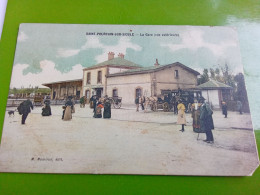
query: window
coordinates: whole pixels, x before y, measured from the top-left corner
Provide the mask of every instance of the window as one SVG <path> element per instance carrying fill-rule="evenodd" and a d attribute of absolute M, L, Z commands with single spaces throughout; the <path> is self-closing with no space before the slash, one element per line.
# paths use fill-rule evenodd
<path fill-rule="evenodd" d="M 85 93 L 86 98 L 90 98 L 90 90 L 86 90 Z"/>
<path fill-rule="evenodd" d="M 114 97 L 118 97 L 118 90 L 117 89 L 113 89 L 112 96 Z"/>
<path fill-rule="evenodd" d="M 89 71 L 87 74 L 87 84 L 91 84 L 91 73 Z"/>
<path fill-rule="evenodd" d="M 102 83 L 102 71 L 98 71 L 97 83 Z"/>
<path fill-rule="evenodd" d="M 174 74 L 175 78 L 179 78 L 179 75 L 178 70 L 175 70 Z"/>

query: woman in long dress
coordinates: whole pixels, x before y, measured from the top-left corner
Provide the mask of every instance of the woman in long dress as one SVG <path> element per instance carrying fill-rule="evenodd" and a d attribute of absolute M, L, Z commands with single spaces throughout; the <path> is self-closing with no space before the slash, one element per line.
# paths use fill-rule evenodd
<path fill-rule="evenodd" d="M 103 119 L 104 118 L 111 118 L 111 104 L 109 100 L 107 99 L 106 98 L 104 105 Z"/>
<path fill-rule="evenodd" d="M 191 109 L 192 115 L 191 115 L 193 119 L 193 131 L 197 133 L 201 132 L 200 131 L 200 109 L 201 103 L 198 103 L 197 99 L 195 99 L 193 105 L 192 103 Z"/>
<path fill-rule="evenodd" d="M 182 100 L 179 100 L 178 103 L 179 103 L 177 107 L 178 111 L 178 113 L 177 124 L 182 125 L 182 129 L 179 131 L 184 132 L 184 125 L 186 125 L 186 119 L 185 110 L 185 106 L 182 102 Z"/>
<path fill-rule="evenodd" d="M 99 101 L 97 105 L 96 106 L 95 113 L 94 111 L 94 116 L 92 117 L 97 118 L 102 118 L 102 108 L 104 108 L 104 107 L 100 101 Z"/>
<path fill-rule="evenodd" d="M 72 108 L 73 104 L 71 100 L 71 98 L 69 98 L 67 102 L 65 104 L 65 110 L 63 112 L 64 114 L 62 119 L 65 121 L 71 120 L 72 118 Z"/>
<path fill-rule="evenodd" d="M 44 102 L 45 105 L 42 109 L 42 116 L 48 116 L 52 115 L 51 110 L 50 104 L 50 100 L 47 98 Z"/>

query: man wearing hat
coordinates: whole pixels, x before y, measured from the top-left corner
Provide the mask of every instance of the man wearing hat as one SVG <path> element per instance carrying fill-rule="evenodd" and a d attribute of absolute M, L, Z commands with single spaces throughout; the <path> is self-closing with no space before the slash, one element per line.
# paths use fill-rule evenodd
<path fill-rule="evenodd" d="M 205 103 L 204 99 L 203 101 L 202 99 L 202 104 L 200 108 L 200 128 L 201 132 L 205 132 L 206 134 L 206 140 L 202 140 L 208 143 L 214 143 L 214 137 L 213 139 L 212 129 L 214 129 L 213 119 L 212 116 L 213 112 L 208 103 Z"/>

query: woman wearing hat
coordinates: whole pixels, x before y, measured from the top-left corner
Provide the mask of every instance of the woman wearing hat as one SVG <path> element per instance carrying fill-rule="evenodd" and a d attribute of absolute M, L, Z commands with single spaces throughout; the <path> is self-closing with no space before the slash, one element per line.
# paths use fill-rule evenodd
<path fill-rule="evenodd" d="M 73 102 L 71 101 L 72 97 L 70 96 L 69 96 L 67 101 L 66 102 L 64 107 L 63 105 L 63 110 L 64 108 L 62 119 L 65 121 L 71 120 L 72 118 L 72 110 Z"/>
<path fill-rule="evenodd" d="M 177 109 L 178 109 L 178 113 L 177 124 L 182 125 L 182 129 L 180 131 L 184 132 L 184 125 L 186 125 L 186 121 L 185 110 L 186 109 L 184 103 L 183 105 L 181 98 L 178 102 Z"/>

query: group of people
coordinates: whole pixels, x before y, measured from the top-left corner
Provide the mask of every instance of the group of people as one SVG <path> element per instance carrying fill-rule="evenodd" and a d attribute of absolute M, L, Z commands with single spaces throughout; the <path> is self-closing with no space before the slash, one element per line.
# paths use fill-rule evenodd
<path fill-rule="evenodd" d="M 227 118 L 228 112 L 228 107 L 226 102 L 222 100 L 221 102 L 222 112 L 223 116 L 224 114 L 224 118 Z M 239 101 L 236 101 L 236 107 L 237 111 L 241 114 L 243 114 L 242 109 L 243 105 L 242 105 L 241 101 L 237 100 Z"/>
<path fill-rule="evenodd" d="M 144 110 L 144 108 L 145 98 L 142 96 L 137 96 L 135 100 L 136 108 L 136 112 L 139 112 L 139 106 L 141 105 L 142 110 Z"/>
<path fill-rule="evenodd" d="M 99 98 L 95 95 L 93 95 L 90 99 L 90 108 L 93 108 L 94 115 L 92 116 L 95 118 L 102 118 L 102 109 L 104 109 L 103 112 L 103 118 L 111 118 L 111 105 L 110 101 L 106 95 L 104 98 Z"/>
<path fill-rule="evenodd" d="M 111 118 L 111 104 L 108 98 L 106 97 L 102 99 L 94 95 L 94 96 L 91 97 L 90 102 L 90 107 L 93 108 L 94 115 L 92 116 L 95 118 L 102 118 L 102 109 L 104 109 L 103 114 L 103 118 Z M 67 121 L 72 119 L 72 114 L 75 113 L 75 102 L 72 96 L 68 96 L 64 106 L 62 106 L 63 110 L 62 115 L 62 120 Z M 30 99 L 26 99 L 28 100 L 22 102 L 17 108 L 18 111 L 21 116 L 22 114 L 22 119 L 21 124 L 25 124 L 25 121 L 28 115 L 34 107 L 33 104 Z M 44 105 L 42 109 L 42 116 L 48 116 L 52 115 L 50 98 L 46 97 L 47 98 L 43 101 Z M 80 100 L 80 107 L 84 109 L 86 102 L 86 98 L 83 96 Z"/>
<path fill-rule="evenodd" d="M 192 109 L 193 127 L 193 131 L 197 133 L 205 133 L 206 135 L 206 139 L 202 141 L 204 141 L 208 143 L 214 143 L 214 139 L 213 136 L 212 131 L 214 128 L 213 117 L 212 119 L 213 112 L 208 103 L 206 103 L 204 99 L 200 99 L 200 103 L 199 101 L 195 99 L 193 104 L 192 105 Z M 177 105 L 178 113 L 177 124 L 181 125 L 182 129 L 179 131 L 183 132 L 185 131 L 184 126 L 186 125 L 185 106 L 182 101 L 183 100 L 179 100 Z"/>
<path fill-rule="evenodd" d="M 191 116 L 193 119 L 193 131 L 197 133 L 206 133 L 206 138 L 204 141 L 208 143 L 214 143 L 214 140 L 212 132 L 214 128 L 213 117 L 212 119 L 213 112 L 208 103 L 206 103 L 204 98 L 199 99 L 201 100 L 194 99 L 194 102 L 191 107 Z M 92 116 L 95 118 L 102 118 L 102 108 L 103 110 L 103 118 L 111 118 L 111 105 L 110 101 L 106 95 L 104 98 L 99 98 L 94 94 L 90 99 L 90 108 L 93 108 L 94 115 Z M 72 96 L 69 96 L 63 107 L 62 120 L 66 121 L 72 119 L 72 113 L 75 113 L 75 103 Z M 184 132 L 185 130 L 184 128 L 186 124 L 185 105 L 180 98 L 177 105 L 177 114 L 178 112 L 177 124 L 182 126 L 180 132 Z M 21 123 L 24 124 L 27 117 L 33 108 L 32 102 L 28 99 L 19 105 L 17 109 L 20 115 L 22 115 L 22 119 Z M 44 106 L 42 109 L 42 116 L 48 116 L 52 115 L 51 110 L 50 103 L 50 99 L 48 96 L 44 101 Z M 136 111 L 139 111 L 139 106 L 141 105 L 143 111 L 144 109 L 145 97 L 138 96 L 135 100 L 136 107 Z M 222 101 L 222 112 L 226 119 L 227 117 L 227 106 L 226 102 Z M 86 103 L 86 98 L 83 96 L 80 100 L 81 107 L 84 108 Z M 239 101 L 237 101 L 237 108 L 241 115 L 242 113 L 242 103 Z"/>
<path fill-rule="evenodd" d="M 17 107 L 17 109 L 20 115 L 22 115 L 22 117 L 21 124 L 25 124 L 25 122 L 27 118 L 27 117 L 31 111 L 34 107 L 33 104 L 30 99 L 28 99 L 24 101 Z M 46 98 L 43 103 L 44 103 L 44 107 L 42 109 L 42 116 L 48 116 L 52 115 L 51 110 L 50 103 L 50 99 L 51 98 L 47 97 Z"/>

